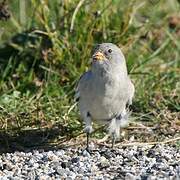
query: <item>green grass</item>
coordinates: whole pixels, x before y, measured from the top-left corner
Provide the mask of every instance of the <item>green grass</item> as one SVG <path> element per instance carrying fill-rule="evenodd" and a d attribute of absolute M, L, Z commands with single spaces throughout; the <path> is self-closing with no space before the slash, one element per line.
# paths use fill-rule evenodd
<path fill-rule="evenodd" d="M 103 42 L 113 42 L 121 47 L 126 57 L 129 72 L 136 88 L 136 92 L 133 107 L 133 115 L 137 121 L 143 121 L 152 125 L 161 124 L 171 128 L 172 123 L 178 129 L 179 124 L 178 118 L 180 107 L 179 101 L 180 89 L 179 79 L 180 57 L 179 25 L 177 22 L 172 28 L 170 17 L 177 18 L 179 13 L 180 5 L 178 1 L 174 0 L 139 0 L 135 1 L 133 0 L 81 1 L 82 3 L 76 14 L 75 11 L 78 5 L 79 1 L 60 1 L 56 0 L 52 1 L 38 1 L 32 0 L 25 3 L 26 7 L 20 0 L 14 0 L 8 4 L 9 10 L 11 14 L 11 18 L 6 21 L 0 21 L 0 40 L 1 44 L 0 49 L 0 130 L 12 135 L 20 133 L 28 129 L 51 128 L 56 124 L 64 128 L 64 134 L 60 135 L 71 138 L 82 132 L 82 124 L 77 109 L 74 105 L 73 97 L 75 86 L 81 74 L 89 68 L 89 59 L 93 48 L 95 44 Z M 74 13 L 74 21 L 71 20 Z"/>

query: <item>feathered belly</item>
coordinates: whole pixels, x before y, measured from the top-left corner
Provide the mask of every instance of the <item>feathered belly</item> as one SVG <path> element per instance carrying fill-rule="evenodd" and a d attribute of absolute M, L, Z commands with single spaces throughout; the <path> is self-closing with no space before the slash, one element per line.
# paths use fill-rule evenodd
<path fill-rule="evenodd" d="M 87 91 L 82 99 L 82 105 L 90 114 L 94 120 L 107 120 L 112 118 L 116 115 L 118 115 L 124 110 L 125 106 L 125 102 L 123 98 L 123 94 L 119 93 L 122 92 L 121 87 L 119 80 L 119 76 L 111 76 L 111 78 L 107 77 L 100 79 L 97 77 L 92 81 L 86 90 Z"/>
<path fill-rule="evenodd" d="M 115 106 L 111 104 L 102 104 L 98 102 L 98 103 L 91 104 L 91 107 L 88 109 L 90 109 L 90 113 L 93 119 L 98 120 L 109 119 L 113 117 L 113 115 L 114 117 L 117 111 L 117 108 L 113 107 Z"/>
<path fill-rule="evenodd" d="M 121 112 L 123 108 L 124 107 L 123 102 L 121 98 L 116 89 L 113 89 L 113 90 L 109 88 L 108 90 L 107 88 L 105 92 L 101 91 L 101 95 L 100 93 L 94 95 L 92 99 L 90 99 L 89 108 L 90 113 L 93 119 L 98 120 L 106 120 L 110 119 Z M 118 87 L 113 87 L 116 88 Z M 96 91 L 97 93 L 97 90 Z"/>

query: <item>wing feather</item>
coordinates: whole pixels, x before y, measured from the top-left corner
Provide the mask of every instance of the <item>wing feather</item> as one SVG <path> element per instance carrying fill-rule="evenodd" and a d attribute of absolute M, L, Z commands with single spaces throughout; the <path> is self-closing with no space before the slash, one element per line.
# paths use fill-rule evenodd
<path fill-rule="evenodd" d="M 91 71 L 88 71 L 86 72 L 80 76 L 79 81 L 78 79 L 77 85 L 75 91 L 75 101 L 78 102 L 80 98 L 81 94 L 80 96 L 81 89 L 82 91 L 84 87 L 85 87 L 91 73 Z"/>

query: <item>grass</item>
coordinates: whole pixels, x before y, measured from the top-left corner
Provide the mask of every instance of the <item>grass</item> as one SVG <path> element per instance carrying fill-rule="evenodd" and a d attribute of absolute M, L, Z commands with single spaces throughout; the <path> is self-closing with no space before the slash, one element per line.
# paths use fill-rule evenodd
<path fill-rule="evenodd" d="M 15 0 L 7 3 L 8 11 L 12 16 L 6 20 L 0 20 L 0 38 L 1 42 L 0 49 L 0 131 L 5 134 L 2 135 L 2 141 L 7 140 L 7 136 L 13 137 L 17 140 L 21 133 L 23 138 L 29 131 L 45 129 L 60 129 L 56 137 L 47 139 L 53 141 L 60 141 L 60 139 L 76 137 L 82 130 L 82 124 L 76 107 L 73 100 L 75 86 L 81 74 L 89 68 L 89 60 L 91 52 L 95 44 L 103 42 L 113 42 L 121 47 L 125 55 L 130 75 L 134 82 L 136 89 L 136 93 L 133 106 L 133 117 L 138 122 L 143 122 L 149 126 L 156 127 L 160 127 L 157 139 L 161 139 L 162 133 L 166 138 L 167 135 L 177 136 L 179 129 L 180 91 L 179 77 L 180 41 L 179 42 L 180 29 L 179 10 L 180 6 L 179 1 L 173 0 L 161 1 L 163 0 L 140 0 L 136 1 L 132 0 L 126 1 L 115 0 L 99 1 L 76 1 L 57 1 L 59 0 L 49 1 L 42 0 L 36 1 Z M 143 139 L 143 132 L 136 137 Z M 95 133 L 96 137 L 103 134 Z M 51 136 L 46 133 L 46 136 Z"/>

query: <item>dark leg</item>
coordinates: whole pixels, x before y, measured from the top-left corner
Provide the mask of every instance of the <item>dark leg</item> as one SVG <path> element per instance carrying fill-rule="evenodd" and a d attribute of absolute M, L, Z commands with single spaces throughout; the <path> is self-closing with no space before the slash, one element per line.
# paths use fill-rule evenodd
<path fill-rule="evenodd" d="M 93 131 L 91 123 L 91 116 L 89 112 L 88 111 L 84 119 L 85 123 L 84 133 L 85 132 L 87 136 L 86 147 L 86 149 L 89 153 L 89 141 L 90 135 L 92 132 Z"/>
<path fill-rule="evenodd" d="M 113 150 L 114 146 L 116 140 L 115 133 L 113 133 L 112 136 L 112 148 Z"/>
<path fill-rule="evenodd" d="M 89 141 L 90 133 L 87 132 L 86 135 L 87 133 L 87 140 L 86 144 L 87 142 L 86 146 L 86 150 L 89 152 L 90 151 L 89 148 Z"/>

